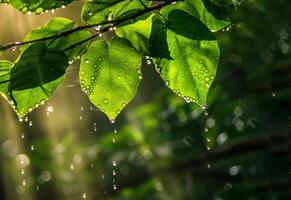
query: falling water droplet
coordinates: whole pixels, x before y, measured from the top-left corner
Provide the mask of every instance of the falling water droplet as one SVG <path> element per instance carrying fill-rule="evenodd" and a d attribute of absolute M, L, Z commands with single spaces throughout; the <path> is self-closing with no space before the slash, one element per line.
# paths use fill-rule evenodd
<path fill-rule="evenodd" d="M 24 169 L 21 170 L 21 171 L 22 176 L 23 175 L 25 174 Z"/>
<path fill-rule="evenodd" d="M 34 151 L 34 146 L 32 144 L 30 149 L 32 150 L 30 151 Z"/>
<path fill-rule="evenodd" d="M 114 183 L 113 188 L 113 190 L 117 190 L 117 187 Z"/>
<path fill-rule="evenodd" d="M 72 163 L 70 166 L 71 171 L 72 170 L 74 170 L 74 165 Z"/>
<path fill-rule="evenodd" d="M 83 193 L 82 198 L 85 199 L 86 199 L 86 193 Z"/>
<path fill-rule="evenodd" d="M 210 168 L 211 168 L 211 166 L 208 162 L 207 167 Z"/>
<path fill-rule="evenodd" d="M 117 164 L 116 160 L 113 160 L 112 163 L 113 166 L 115 167 Z"/>
<path fill-rule="evenodd" d="M 274 92 L 272 92 L 272 97 L 276 97 L 276 93 Z"/>
<path fill-rule="evenodd" d="M 26 186 L 26 180 L 23 180 L 22 183 L 23 186 Z"/>
<path fill-rule="evenodd" d="M 32 126 L 32 121 L 29 121 L 29 126 Z"/>

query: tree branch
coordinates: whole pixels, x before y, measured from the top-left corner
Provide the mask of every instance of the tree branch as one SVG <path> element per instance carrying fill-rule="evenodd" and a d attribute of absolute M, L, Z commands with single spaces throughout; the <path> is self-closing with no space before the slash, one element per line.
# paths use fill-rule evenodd
<path fill-rule="evenodd" d="M 42 38 L 33 40 L 21 42 L 15 42 L 2 46 L 0 44 L 0 51 L 4 51 L 13 48 L 24 45 L 47 40 L 54 39 L 62 37 L 67 36 L 78 31 L 107 25 L 107 27 L 103 29 L 100 29 L 99 33 L 103 31 L 104 32 L 108 31 L 109 30 L 108 25 L 114 27 L 128 20 L 134 19 L 152 11 L 158 10 L 177 1 L 177 0 L 168 0 L 166 1 L 158 4 L 144 9 L 137 12 L 124 17 L 118 18 L 114 20 L 109 20 L 111 21 L 105 20 L 97 24 L 90 24 L 76 27 L 76 28 L 56 34 L 55 35 Z M 73 45 L 74 47 L 82 43 L 92 39 L 98 36 L 99 35 L 95 34 L 94 35 L 84 40 Z M 70 49 L 73 47 L 69 47 Z"/>

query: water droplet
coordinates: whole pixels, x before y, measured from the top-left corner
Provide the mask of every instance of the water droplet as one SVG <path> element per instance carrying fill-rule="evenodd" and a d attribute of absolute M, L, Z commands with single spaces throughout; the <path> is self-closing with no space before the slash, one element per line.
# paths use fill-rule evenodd
<path fill-rule="evenodd" d="M 48 112 L 52 113 L 54 110 L 53 106 L 48 106 L 47 108 L 47 112 Z"/>
<path fill-rule="evenodd" d="M 109 100 L 108 99 L 104 99 L 103 103 L 104 102 L 106 104 L 108 104 Z"/>
<path fill-rule="evenodd" d="M 149 65 L 151 64 L 151 60 L 148 59 L 146 62 L 148 66 Z"/>
<path fill-rule="evenodd" d="M 169 80 L 166 80 L 165 83 L 166 86 L 169 86 L 170 84 Z"/>
<path fill-rule="evenodd" d="M 34 151 L 34 146 L 32 144 L 30 149 L 32 150 L 30 151 Z"/>
<path fill-rule="evenodd" d="M 276 97 L 276 93 L 274 92 L 272 92 L 272 97 Z"/>
<path fill-rule="evenodd" d="M 83 193 L 82 198 L 85 199 L 86 199 L 86 193 Z"/>
<path fill-rule="evenodd" d="M 117 185 L 114 184 L 113 186 L 113 190 L 117 190 Z"/>
<path fill-rule="evenodd" d="M 115 167 L 117 164 L 116 160 L 113 160 L 112 163 L 113 166 Z"/>
<path fill-rule="evenodd" d="M 89 64 L 89 60 L 87 59 L 85 59 L 85 63 L 88 64 Z"/>
<path fill-rule="evenodd" d="M 29 126 L 32 126 L 32 121 L 29 121 Z"/>

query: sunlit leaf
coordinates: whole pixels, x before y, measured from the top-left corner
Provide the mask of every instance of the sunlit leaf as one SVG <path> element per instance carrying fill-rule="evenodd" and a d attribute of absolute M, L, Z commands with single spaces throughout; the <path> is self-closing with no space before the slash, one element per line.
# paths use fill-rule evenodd
<path fill-rule="evenodd" d="M 0 94 L 6 98 L 6 99 L 10 101 L 11 100 L 9 96 L 9 92 L 10 74 L 11 68 L 13 64 L 12 62 L 5 60 L 0 60 Z"/>
<path fill-rule="evenodd" d="M 66 18 L 65 18 L 58 17 L 53 19 L 46 24 L 36 29 L 31 32 L 25 37 L 24 41 L 29 41 L 39 39 L 56 35 L 62 32 L 68 31 L 76 27 L 76 23 Z M 82 30 L 73 33 L 64 37 L 51 39 L 52 40 L 47 40 L 46 43 L 48 48 L 54 48 L 59 50 L 63 50 L 72 45 L 87 38 L 91 35 L 89 31 Z M 81 53 L 87 45 L 89 43 L 84 43 L 74 48 L 65 52 L 69 59 L 73 59 L 80 55 Z M 23 51 L 30 45 L 23 45 L 20 50 Z"/>
<path fill-rule="evenodd" d="M 112 20 L 117 18 L 125 13 L 133 10 L 144 9 L 144 5 L 148 5 L 150 1 L 142 0 L 111 0 L 107 1 L 103 0 L 93 0 L 91 1 L 87 1 L 84 5 L 82 11 L 82 18 L 84 22 L 91 24 L 95 24 L 105 20 Z"/>
<path fill-rule="evenodd" d="M 148 40 L 150 36 L 152 27 L 152 19 L 154 15 L 152 14 L 145 19 L 137 21 L 138 22 L 133 23 L 120 27 L 117 28 L 116 33 L 119 37 L 125 38 L 129 40 L 134 47 L 139 51 L 145 54 L 149 54 L 149 42 Z"/>
<path fill-rule="evenodd" d="M 67 57 L 64 53 L 59 51 L 55 49 L 47 49 L 45 43 L 37 43 L 33 44 L 26 49 L 21 56 L 18 61 L 11 70 L 9 90 L 11 91 L 12 99 L 14 99 L 16 106 L 18 115 L 21 117 L 23 116 L 46 101 L 54 92 L 59 85 L 63 82 L 64 76 L 65 71 L 68 65 L 68 61 Z"/>
<path fill-rule="evenodd" d="M 72 2 L 74 0 L 9 0 L 9 4 L 10 4 L 14 7 L 20 11 L 24 13 L 30 12 L 34 12 L 36 14 L 40 14 L 46 10 L 49 10 L 63 6 L 64 6 Z"/>
<path fill-rule="evenodd" d="M 161 22 L 153 22 L 158 25 L 154 26 L 153 27 L 151 38 L 151 51 L 156 59 L 157 68 L 168 87 L 172 89 L 178 95 L 183 97 L 186 101 L 195 102 L 202 106 L 205 105 L 207 94 L 215 75 L 219 56 L 219 51 L 217 42 L 214 36 L 204 24 L 194 17 L 181 10 L 174 10 L 169 13 L 166 25 Z"/>
<path fill-rule="evenodd" d="M 82 57 L 80 72 L 80 80 L 82 88 L 89 97 L 92 103 L 98 107 L 103 112 L 113 121 L 123 108 L 132 100 L 136 93 L 139 83 L 142 78 L 141 71 L 141 65 L 142 57 L 130 44 L 127 40 L 119 38 L 111 39 L 108 44 L 102 40 L 92 43 Z"/>

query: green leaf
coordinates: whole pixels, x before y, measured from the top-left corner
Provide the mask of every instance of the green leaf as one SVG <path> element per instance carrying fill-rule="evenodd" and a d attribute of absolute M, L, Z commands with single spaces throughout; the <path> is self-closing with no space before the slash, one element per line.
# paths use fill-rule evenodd
<path fill-rule="evenodd" d="M 28 41 L 35 40 L 56 35 L 62 32 L 68 31 L 76 27 L 76 23 L 66 18 L 65 18 L 58 17 L 53 19 L 43 26 L 40 27 L 36 29 L 31 32 L 25 37 L 24 41 Z M 90 37 L 91 35 L 89 31 L 81 30 L 80 30 L 64 37 L 47 40 L 46 43 L 48 48 L 54 48 L 59 50 L 63 50 L 72 45 L 78 42 Z M 86 42 L 72 49 L 65 52 L 69 59 L 73 59 L 80 55 L 87 46 L 89 42 Z M 23 45 L 19 50 L 23 52 L 30 45 Z"/>
<path fill-rule="evenodd" d="M 9 96 L 9 92 L 10 74 L 11 68 L 13 64 L 12 62 L 5 60 L 0 60 L 0 94 L 7 100 L 12 104 L 14 103 L 10 101 L 12 99 Z"/>
<path fill-rule="evenodd" d="M 143 5 L 148 5 L 150 1 L 143 0 L 93 0 L 91 1 L 87 1 L 84 5 L 82 9 L 82 20 L 87 23 L 91 24 L 95 24 L 99 23 L 103 21 L 116 19 L 125 13 L 131 11 L 140 9 L 144 9 Z M 144 3 L 142 4 L 141 1 Z"/>
<path fill-rule="evenodd" d="M 64 76 L 65 71 L 68 65 L 68 60 L 66 55 L 62 52 L 55 49 L 47 49 L 45 43 L 37 43 L 33 44 L 26 49 L 21 56 L 18 61 L 11 70 L 9 88 L 11 97 L 15 102 L 16 107 L 18 115 L 22 117 L 35 108 L 46 101 L 54 92 L 59 85 L 63 82 Z"/>
<path fill-rule="evenodd" d="M 85 53 L 82 57 L 80 69 L 80 77 L 81 87 L 89 97 L 92 103 L 98 107 L 103 112 L 113 121 L 123 108 L 132 100 L 136 93 L 139 83 L 142 78 L 141 69 L 142 56 L 133 48 L 127 40 L 120 38 L 111 39 L 107 45 L 105 41 L 101 40 L 95 42 L 90 45 Z"/>
<path fill-rule="evenodd" d="M 56 8 L 66 5 L 72 2 L 74 0 L 9 0 L 9 4 L 10 4 L 18 10 L 24 13 L 30 12 L 34 12 L 36 14 L 40 14 L 44 11 L 46 10 L 50 10 Z"/>
<path fill-rule="evenodd" d="M 226 6 L 233 5 L 233 0 L 210 0 L 210 1 L 218 6 Z"/>
<path fill-rule="evenodd" d="M 154 14 L 152 14 L 145 19 L 137 21 L 137 22 L 117 28 L 116 33 L 119 37 L 125 38 L 128 39 L 135 48 L 136 49 L 144 54 L 149 54 L 149 40 L 152 28 L 152 21 Z"/>
<path fill-rule="evenodd" d="M 167 23 L 165 24 L 154 22 L 157 26 L 153 27 L 151 38 L 151 51 L 155 53 L 152 55 L 158 58 L 155 61 L 158 69 L 167 86 L 173 90 L 177 94 L 189 102 L 195 102 L 201 106 L 205 105 L 207 94 L 215 75 L 219 56 L 219 50 L 217 42 L 214 36 L 206 26 L 196 18 L 181 10 L 174 10 L 169 13 Z M 168 45 L 160 45 L 163 43 Z"/>
<path fill-rule="evenodd" d="M 174 5 L 170 5 L 160 10 L 163 15 L 165 12 L 169 13 L 169 11 L 173 10 L 178 9 L 182 10 L 195 17 L 201 20 L 210 30 L 214 32 L 222 29 L 229 25 L 231 23 L 227 16 L 222 15 L 221 10 L 213 4 L 207 0 L 187 0 L 179 2 L 178 2 Z"/>

